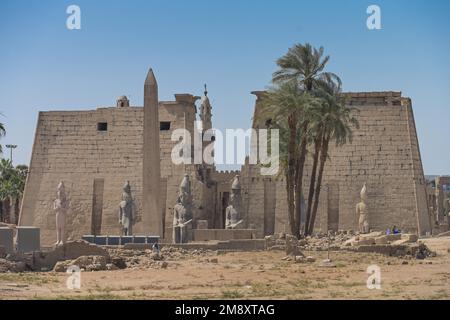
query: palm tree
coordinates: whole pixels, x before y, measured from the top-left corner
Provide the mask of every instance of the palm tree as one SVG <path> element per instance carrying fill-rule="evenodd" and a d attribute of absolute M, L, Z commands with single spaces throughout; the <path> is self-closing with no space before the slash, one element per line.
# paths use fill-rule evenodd
<path fill-rule="evenodd" d="M 341 80 L 336 74 L 324 71 L 326 65 L 329 60 L 329 56 L 324 56 L 324 50 L 322 46 L 317 50 L 308 43 L 304 45 L 300 44 L 296 44 L 282 57 L 276 62 L 280 69 L 274 73 L 272 81 L 276 84 L 291 83 L 297 87 L 306 94 L 311 94 L 313 90 L 318 88 L 326 83 L 333 82 L 341 85 Z M 302 194 L 304 165 L 306 160 L 307 148 L 310 138 L 308 134 L 310 130 L 311 119 L 314 113 L 315 107 L 307 108 L 310 112 L 304 112 L 304 116 L 300 118 L 292 117 L 290 122 L 300 122 L 299 128 L 295 133 L 301 134 L 301 136 L 295 156 L 290 160 L 295 163 L 295 172 L 293 176 L 293 181 L 295 192 L 294 200 L 295 206 L 295 223 L 293 235 L 300 236 L 301 208 L 300 202 Z M 288 203 L 292 201 L 288 194 Z"/>
<path fill-rule="evenodd" d="M 295 44 L 284 56 L 277 60 L 277 65 L 281 68 L 273 74 L 272 82 L 277 83 L 292 82 L 297 83 L 298 86 L 305 91 L 310 92 L 315 88 L 324 83 L 327 83 L 331 81 L 337 83 L 341 86 L 341 80 L 336 74 L 323 71 L 330 58 L 329 56 L 323 57 L 324 52 L 324 48 L 320 47 L 318 50 L 308 43 L 304 44 Z"/>
<path fill-rule="evenodd" d="M 28 167 L 24 165 L 20 165 L 15 168 L 12 165 L 11 161 L 6 159 L 0 159 L 0 201 L 2 201 L 3 210 L 2 211 L 3 215 L 2 220 L 9 223 L 17 224 L 20 207 L 20 203 L 24 190 Z M 11 215 L 11 208 L 14 204 L 14 215 Z"/>
<path fill-rule="evenodd" d="M 6 135 L 6 132 L 5 127 L 3 123 L 0 123 L 0 138 Z M 0 201 L 0 221 L 4 220 L 3 219 L 3 205 Z M 2 146 L 0 143 L 0 155 L 2 152 Z"/>
<path fill-rule="evenodd" d="M 13 188 L 12 179 L 14 169 L 12 165 L 10 160 L 4 159 L 0 159 L 0 200 L 2 203 L 3 209 L 2 211 L 3 215 L 2 219 L 6 222 L 11 223 L 10 217 L 11 205 L 11 195 Z"/>
<path fill-rule="evenodd" d="M 314 147 L 314 151 L 312 155 L 312 167 L 311 172 L 309 189 L 305 217 L 306 215 L 305 227 L 304 231 L 307 235 L 310 221 L 312 206 L 314 198 L 315 192 L 315 186 L 317 173 L 317 169 L 319 161 L 319 157 L 321 149 L 323 137 L 324 132 L 323 127 L 322 117 L 323 113 L 323 102 L 321 105 L 322 112 L 318 112 L 312 120 L 311 129 L 309 134 L 311 138 L 311 142 Z"/>
<path fill-rule="evenodd" d="M 6 132 L 5 127 L 3 123 L 0 123 L 0 138 L 5 136 L 6 134 Z M 3 153 L 3 149 L 1 143 L 0 146 L 0 153 Z"/>
<path fill-rule="evenodd" d="M 316 154 L 317 150 L 320 149 L 320 160 L 317 178 L 317 184 L 314 191 L 314 201 L 309 220 L 307 216 L 306 234 L 310 234 L 313 232 L 318 206 L 324 167 L 328 156 L 328 151 L 329 143 L 331 139 L 335 140 L 337 147 L 352 141 L 352 127 L 359 128 L 358 120 L 353 115 L 356 109 L 345 106 L 345 98 L 342 96 L 340 83 L 336 83 L 332 81 L 324 81 L 315 92 L 315 95 L 321 99 L 323 109 L 318 124 L 318 128 L 319 134 L 316 135 L 317 143 L 314 157 L 319 159 L 319 153 Z"/>
<path fill-rule="evenodd" d="M 5 127 L 3 123 L 0 123 L 0 138 L 6 135 L 6 132 Z M 0 155 L 2 152 L 2 146 L 0 143 Z"/>
<path fill-rule="evenodd" d="M 11 223 L 17 224 L 19 219 L 20 209 L 20 204 L 22 200 L 24 190 L 27 176 L 28 172 L 28 166 L 24 165 L 18 165 L 15 169 L 12 178 L 12 186 L 11 198 L 14 199 L 14 221 Z"/>
<path fill-rule="evenodd" d="M 286 179 L 286 185 L 288 208 L 288 216 L 291 233 L 298 236 L 298 231 L 299 221 L 296 215 L 297 210 L 296 207 L 300 206 L 300 201 L 294 201 L 297 192 L 295 178 L 297 174 L 298 158 L 298 146 L 302 136 L 301 119 L 305 119 L 310 107 L 316 105 L 314 97 L 306 93 L 298 87 L 298 85 L 292 82 L 286 82 L 269 90 L 262 98 L 261 108 L 255 117 L 256 123 L 263 124 L 272 129 L 279 129 L 280 143 L 279 149 L 280 155 L 279 162 Z"/>

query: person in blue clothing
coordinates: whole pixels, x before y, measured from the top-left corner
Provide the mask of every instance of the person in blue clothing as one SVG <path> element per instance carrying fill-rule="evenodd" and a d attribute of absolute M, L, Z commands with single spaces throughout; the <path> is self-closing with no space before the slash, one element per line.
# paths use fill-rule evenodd
<path fill-rule="evenodd" d="M 392 229 L 392 234 L 397 234 L 401 233 L 399 229 L 396 229 L 398 228 L 394 225 Z"/>

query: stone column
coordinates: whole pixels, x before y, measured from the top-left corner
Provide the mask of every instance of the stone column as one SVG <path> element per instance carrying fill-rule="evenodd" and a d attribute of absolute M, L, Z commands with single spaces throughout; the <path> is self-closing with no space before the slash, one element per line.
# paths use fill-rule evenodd
<path fill-rule="evenodd" d="M 144 119 L 143 130 L 144 134 L 143 145 L 143 212 L 142 217 L 143 233 L 163 237 L 162 214 L 159 203 L 160 181 L 160 147 L 159 138 L 158 89 L 156 80 L 151 68 L 147 75 L 144 86 Z"/>

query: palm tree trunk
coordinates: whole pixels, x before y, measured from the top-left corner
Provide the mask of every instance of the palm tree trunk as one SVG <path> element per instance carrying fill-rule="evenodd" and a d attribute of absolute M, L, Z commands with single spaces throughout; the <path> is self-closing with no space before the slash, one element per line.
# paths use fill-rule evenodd
<path fill-rule="evenodd" d="M 302 129 L 302 136 L 299 149 L 299 156 L 296 169 L 295 194 L 295 206 L 296 204 L 295 211 L 296 209 L 295 216 L 295 228 L 296 232 L 295 235 L 299 238 L 301 234 L 300 226 L 301 222 L 301 199 L 303 180 L 303 174 L 304 166 L 306 158 L 307 146 L 307 137 L 306 130 L 309 124 L 308 120 L 303 122 Z"/>
<path fill-rule="evenodd" d="M 8 197 L 6 197 L 3 202 L 3 206 L 4 210 L 3 209 L 4 217 L 4 222 L 6 223 L 10 223 L 10 210 L 11 212 L 10 198 Z"/>
<path fill-rule="evenodd" d="M 288 215 L 290 227 L 291 234 L 295 236 L 295 217 L 294 194 L 294 181 L 295 169 L 296 157 L 295 146 L 297 129 L 296 124 L 296 118 L 294 114 L 288 117 L 288 122 L 290 133 L 288 145 L 288 166 L 286 174 L 286 185 L 288 208 Z"/>
<path fill-rule="evenodd" d="M 319 160 L 319 156 L 321 148 L 322 140 L 322 132 L 320 131 L 314 143 L 314 149 L 315 147 L 313 158 L 313 162 L 311 174 L 309 190 L 307 207 L 305 227 L 305 234 L 308 230 L 308 227 L 310 223 L 311 214 L 313 201 L 314 197 L 316 177 L 317 172 L 317 168 Z"/>
<path fill-rule="evenodd" d="M 314 229 L 315 222 L 318 206 L 322 180 L 325 163 L 327 159 L 328 153 L 328 148 L 330 137 L 329 133 L 324 139 L 322 144 L 322 148 L 320 156 L 320 163 L 317 181 L 317 185 L 316 187 L 314 199 L 314 203 L 311 215 L 311 219 L 308 230 L 308 234 L 312 234 Z"/>
<path fill-rule="evenodd" d="M 18 224 L 20 209 L 20 199 L 18 196 L 15 200 L 14 207 L 14 219 L 13 223 L 17 225 Z"/>

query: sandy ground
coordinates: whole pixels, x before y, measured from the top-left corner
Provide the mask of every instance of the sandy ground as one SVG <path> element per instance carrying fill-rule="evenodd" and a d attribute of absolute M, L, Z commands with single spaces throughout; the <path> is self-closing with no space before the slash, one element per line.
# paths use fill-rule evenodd
<path fill-rule="evenodd" d="M 336 268 L 324 268 L 319 266 L 321 260 L 326 258 L 327 252 L 304 252 L 318 259 L 314 263 L 302 264 L 282 260 L 284 253 L 279 251 L 261 252 L 235 252 L 200 258 L 191 257 L 174 261 L 168 260 L 168 269 L 133 270 L 129 269 L 115 271 L 81 272 L 81 290 L 71 290 L 66 287 L 67 274 L 50 272 L 14 274 L 0 274 L 0 299 L 446 299 L 450 299 L 450 237 L 424 240 L 430 248 L 438 253 L 437 257 L 424 260 L 408 260 L 374 254 L 342 252 L 331 252 L 331 258 L 336 264 Z M 369 265 L 378 265 L 381 270 L 381 289 L 367 289 L 366 282 L 370 274 L 366 272 Z M 218 262 L 207 262 L 213 258 L 217 258 Z"/>

